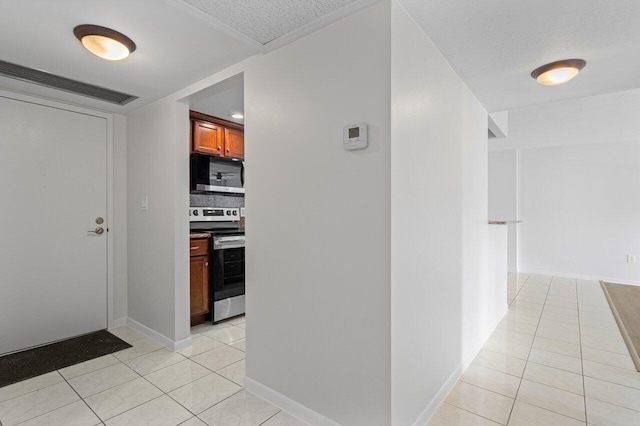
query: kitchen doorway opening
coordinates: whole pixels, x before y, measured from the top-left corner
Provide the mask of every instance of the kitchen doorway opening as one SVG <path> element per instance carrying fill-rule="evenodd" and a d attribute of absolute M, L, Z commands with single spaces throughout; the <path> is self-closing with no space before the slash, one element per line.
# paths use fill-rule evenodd
<path fill-rule="evenodd" d="M 193 353 L 215 352 L 218 356 L 202 357 L 204 362 L 211 362 L 208 367 L 241 386 L 244 378 L 246 343 L 246 320 L 245 255 L 245 204 L 244 173 L 245 169 L 244 132 L 244 75 L 240 73 L 197 92 L 182 101 L 189 106 L 189 148 L 189 202 L 190 318 Z"/>

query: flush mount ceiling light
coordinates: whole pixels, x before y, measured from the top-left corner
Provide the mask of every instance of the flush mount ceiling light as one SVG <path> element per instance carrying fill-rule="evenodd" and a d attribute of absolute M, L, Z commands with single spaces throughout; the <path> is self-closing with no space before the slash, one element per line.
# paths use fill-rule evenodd
<path fill-rule="evenodd" d="M 563 60 L 550 63 L 537 68 L 531 73 L 531 77 L 537 80 L 537 82 L 544 85 L 551 86 L 563 84 L 574 78 L 584 67 L 586 65 L 586 61 L 579 59 L 571 59 L 567 60 Z"/>
<path fill-rule="evenodd" d="M 136 50 L 136 45 L 132 40 L 123 34 L 106 27 L 85 24 L 74 27 L 74 34 L 86 49 L 97 56 L 104 59 L 111 60 L 120 60 L 129 56 L 129 54 Z"/>
<path fill-rule="evenodd" d="M 243 114 L 239 113 L 235 113 L 231 115 L 232 118 L 237 119 L 243 119 Z"/>

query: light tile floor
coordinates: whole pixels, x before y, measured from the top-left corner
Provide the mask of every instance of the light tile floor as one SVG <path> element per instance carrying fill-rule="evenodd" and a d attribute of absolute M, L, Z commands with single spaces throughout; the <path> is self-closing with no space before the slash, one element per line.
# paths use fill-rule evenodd
<path fill-rule="evenodd" d="M 598 282 L 546 276 L 522 274 L 510 274 L 508 280 L 508 313 L 429 422 L 430 426 L 493 425 L 527 426 L 568 425 L 629 426 L 640 425 L 640 372 L 636 371 L 604 295 Z"/>
<path fill-rule="evenodd" d="M 102 425 L 113 426 L 170 426 L 235 425 L 298 426 L 306 424 L 242 389 L 245 367 L 245 321 L 243 317 L 214 326 L 203 324 L 192 328 L 193 346 L 176 354 L 128 327 L 110 330 L 114 334 L 131 344 L 131 348 L 17 383 L 0 389 L 0 426 L 6 426 L 86 426 Z"/>
<path fill-rule="evenodd" d="M 508 276 L 509 312 L 430 421 L 432 426 L 489 425 L 574 425 L 623 426 L 640 425 L 640 374 L 635 369 L 599 284 L 593 281 L 520 274 Z M 193 346 L 176 354 L 129 328 L 116 329 L 111 331 L 131 344 L 132 348 L 5 387 L 0 389 L 0 424 L 4 426 L 21 425 L 73 426 L 168 425 L 230 425 L 300 426 L 304 423 L 242 389 L 245 351 L 244 317 L 216 326 L 205 324 L 192 328 Z"/>

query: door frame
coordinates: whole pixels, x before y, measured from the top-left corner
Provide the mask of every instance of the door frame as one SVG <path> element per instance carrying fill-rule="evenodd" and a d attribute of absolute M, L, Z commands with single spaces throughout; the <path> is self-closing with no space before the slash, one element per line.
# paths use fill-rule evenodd
<path fill-rule="evenodd" d="M 49 99 L 13 91 L 0 87 L 0 97 L 6 98 L 81 114 L 102 118 L 106 119 L 106 150 L 107 156 L 106 160 L 107 182 L 107 198 L 106 227 L 108 230 L 107 235 L 107 306 L 105 307 L 107 312 L 107 328 L 112 328 L 125 325 L 125 318 L 119 319 L 114 318 L 115 311 L 114 302 L 114 267 L 113 238 L 115 230 L 113 223 L 114 206 L 113 205 L 113 190 L 114 186 L 113 171 L 113 114 Z"/>

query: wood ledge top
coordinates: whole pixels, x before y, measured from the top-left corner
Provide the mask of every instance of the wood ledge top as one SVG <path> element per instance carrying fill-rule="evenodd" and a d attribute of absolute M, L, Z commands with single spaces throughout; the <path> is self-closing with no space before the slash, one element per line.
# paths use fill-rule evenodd
<path fill-rule="evenodd" d="M 206 238 L 210 238 L 210 234 L 206 233 L 190 233 L 190 239 Z"/>

